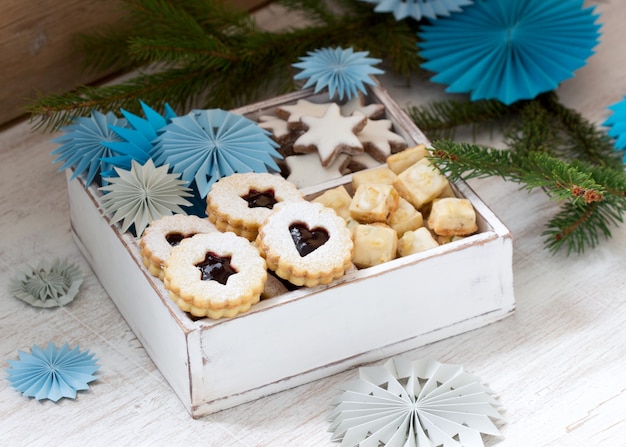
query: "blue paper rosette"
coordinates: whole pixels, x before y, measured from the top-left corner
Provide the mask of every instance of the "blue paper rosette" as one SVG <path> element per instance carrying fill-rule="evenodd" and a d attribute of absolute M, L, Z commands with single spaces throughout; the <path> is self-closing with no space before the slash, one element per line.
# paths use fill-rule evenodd
<path fill-rule="evenodd" d="M 86 172 L 86 186 L 90 185 L 98 174 L 111 168 L 110 164 L 104 160 L 117 154 L 106 143 L 121 141 L 117 133 L 113 131 L 111 127 L 118 128 L 128 127 L 125 119 L 119 119 L 112 111 L 105 114 L 94 110 L 89 117 L 79 117 L 70 125 L 66 126 L 61 129 L 64 134 L 51 141 L 62 145 L 51 153 L 58 156 L 53 162 L 64 162 L 59 171 L 70 168 L 74 169 L 72 179 Z"/>
<path fill-rule="evenodd" d="M 368 57 L 369 52 L 364 51 L 356 52 L 351 48 L 324 48 L 309 52 L 307 56 L 300 58 L 300 62 L 292 65 L 303 70 L 293 77 L 297 80 L 308 79 L 302 88 L 314 87 L 314 92 L 318 93 L 327 87 L 331 99 L 337 94 L 339 100 L 349 99 L 357 95 L 359 91 L 366 95 L 365 84 L 373 85 L 374 81 L 369 75 L 382 74 L 383 71 L 373 66 L 382 60 Z"/>
<path fill-rule="evenodd" d="M 476 2 L 459 13 L 454 13 L 449 17 L 440 18 L 423 27 L 419 35 L 419 53 L 426 61 L 421 67 L 436 73 L 432 81 L 448 85 L 447 91 L 453 93 L 470 93 L 471 100 L 496 99 L 508 105 L 519 100 L 535 98 L 538 94 L 556 89 L 561 82 L 573 76 L 575 70 L 585 65 L 599 39 L 601 25 L 595 22 L 599 15 L 594 14 L 594 7 L 584 7 L 583 0 L 485 0 Z"/>
<path fill-rule="evenodd" d="M 122 109 L 120 111 L 128 123 L 128 126 L 121 126 L 109 125 L 110 129 L 119 137 L 119 141 L 106 141 L 102 144 L 111 149 L 115 155 L 102 159 L 112 166 L 130 171 L 132 159 L 143 165 L 154 155 L 153 141 L 157 138 L 159 131 L 167 125 L 176 114 L 167 103 L 164 107 L 164 114 L 162 115 L 142 101 L 139 101 L 145 118 L 139 116 Z M 102 173 L 103 177 L 116 176 L 115 169 L 111 169 Z"/>
<path fill-rule="evenodd" d="M 30 353 L 18 350 L 19 360 L 7 360 L 11 368 L 7 369 L 8 375 L 8 380 L 14 388 L 28 397 L 33 397 L 38 400 L 48 399 L 55 402 L 62 398 L 76 399 L 77 391 L 89 389 L 88 384 L 97 378 L 93 375 L 99 368 L 93 354 L 82 350 L 77 346 L 71 350 L 66 342 L 60 349 L 56 347 L 51 341 L 44 350 L 35 344 L 32 348 Z"/>
<path fill-rule="evenodd" d="M 278 144 L 271 139 L 269 132 L 262 128 L 255 122 L 243 116 L 220 109 L 209 109 L 205 110 L 195 110 L 184 116 L 172 118 L 172 122 L 166 126 L 155 142 L 156 164 L 169 164 L 174 172 L 180 174 L 183 180 L 190 184 L 194 182 L 201 197 L 206 197 L 213 183 L 222 177 L 238 172 L 279 172 L 280 169 L 275 160 L 283 157 L 277 151 Z"/>
<path fill-rule="evenodd" d="M 623 160 L 626 164 L 626 95 L 623 100 L 616 103 L 608 107 L 613 113 L 602 125 L 609 127 L 608 135 L 615 140 L 614 142 L 614 146 L 617 151 L 624 151 Z"/>
<path fill-rule="evenodd" d="M 448 16 L 452 12 L 460 12 L 462 6 L 472 5 L 473 0 L 360 0 L 369 3 L 377 4 L 373 11 L 384 13 L 393 13 L 394 17 L 397 21 L 410 17 L 418 21 L 424 18 L 434 19 L 439 16 Z"/>

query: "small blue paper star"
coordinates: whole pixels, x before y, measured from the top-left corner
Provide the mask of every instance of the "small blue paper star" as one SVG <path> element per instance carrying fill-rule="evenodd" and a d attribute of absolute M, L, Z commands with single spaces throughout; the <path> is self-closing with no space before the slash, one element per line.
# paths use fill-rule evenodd
<path fill-rule="evenodd" d="M 145 116 L 145 119 L 131 113 L 123 109 L 119 110 L 126 119 L 129 125 L 125 127 L 115 126 L 110 126 L 111 130 L 120 137 L 120 141 L 112 141 L 102 143 L 107 147 L 111 149 L 117 155 L 104 158 L 103 161 L 110 163 L 111 166 L 126 170 L 131 170 L 131 161 L 134 160 L 143 166 L 154 154 L 153 142 L 157 137 L 161 129 L 167 125 L 176 114 L 167 103 L 164 107 L 164 115 L 161 115 L 142 101 L 140 101 L 141 106 Z M 114 168 L 102 173 L 102 177 L 112 177 L 116 175 Z"/>
<path fill-rule="evenodd" d="M 434 19 L 438 16 L 447 16 L 452 12 L 460 12 L 462 6 L 472 5 L 472 0 L 360 0 L 365 2 L 377 4 L 373 11 L 384 13 L 393 12 L 394 18 L 398 21 L 411 16 L 414 20 L 420 20 L 424 17 Z"/>
<path fill-rule="evenodd" d="M 448 17 L 441 18 L 422 28 L 420 34 L 419 53 L 427 61 L 421 67 L 437 73 L 431 81 L 449 85 L 446 91 L 453 93 L 470 93 L 471 100 L 496 99 L 507 105 L 523 99 L 533 99 L 540 93 L 556 89 L 561 82 L 573 76 L 575 71 L 586 63 L 598 42 L 600 25 L 595 23 L 598 16 L 593 14 L 594 7 L 583 8 L 583 0 L 484 0 Z"/>
<path fill-rule="evenodd" d="M 300 58 L 301 62 L 293 64 L 293 67 L 303 69 L 303 71 L 294 76 L 294 80 L 308 79 L 303 88 L 315 85 L 314 93 L 317 93 L 327 87 L 331 98 L 337 93 L 341 101 L 344 97 L 348 99 L 357 95 L 359 91 L 365 94 L 365 84 L 373 85 L 375 83 L 369 75 L 382 74 L 383 71 L 372 66 L 382 60 L 366 57 L 370 52 L 354 52 L 352 48 L 345 49 L 339 48 L 324 48 L 308 52 L 308 56 Z"/>
<path fill-rule="evenodd" d="M 73 179 L 87 171 L 86 186 L 90 185 L 96 176 L 102 172 L 111 169 L 110 163 L 102 160 L 117 154 L 105 143 L 118 141 L 122 139 L 110 128 L 113 126 L 118 128 L 127 127 L 126 119 L 118 119 L 112 112 L 108 112 L 106 115 L 94 110 L 89 117 L 78 117 L 74 123 L 61 129 L 65 134 L 52 140 L 53 142 L 63 144 L 51 153 L 58 156 L 53 162 L 64 162 L 59 171 L 74 167 Z"/>
<path fill-rule="evenodd" d="M 202 198 L 206 197 L 212 184 L 220 178 L 234 173 L 280 171 L 274 159 L 283 158 L 275 149 L 279 146 L 271 138 L 269 132 L 262 128 L 255 122 L 243 116 L 220 109 L 195 110 L 184 116 L 172 118 L 172 122 L 166 126 L 161 134 L 155 141 L 156 163 L 160 165 L 167 163 L 175 173 L 180 173 L 183 180 L 189 183 L 194 182 Z"/>
<path fill-rule="evenodd" d="M 36 345 L 33 346 L 31 354 L 18 350 L 20 360 L 8 360 L 12 369 L 7 369 L 9 381 L 14 388 L 28 397 L 33 397 L 38 400 L 47 399 L 55 402 L 64 397 L 74 399 L 78 391 L 88 389 L 88 383 L 96 379 L 93 374 L 99 369 L 93 354 L 87 352 L 81 352 L 78 346 L 70 350 L 67 343 L 59 349 L 51 341 L 45 350 Z"/>

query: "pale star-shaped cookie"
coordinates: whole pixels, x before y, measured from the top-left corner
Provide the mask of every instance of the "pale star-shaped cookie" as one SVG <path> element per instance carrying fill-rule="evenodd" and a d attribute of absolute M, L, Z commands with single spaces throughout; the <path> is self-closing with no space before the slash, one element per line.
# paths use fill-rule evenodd
<path fill-rule="evenodd" d="M 289 169 L 288 181 L 294 184 L 299 188 L 303 188 L 341 177 L 344 173 L 343 170 L 348 158 L 347 154 L 340 154 L 331 165 L 326 168 L 320 165 L 318 155 L 314 153 L 307 153 L 309 154 L 295 155 L 286 157 L 285 161 Z"/>
<path fill-rule="evenodd" d="M 259 126 L 264 129 L 270 131 L 275 140 L 279 142 L 283 142 L 289 139 L 291 132 L 288 128 L 288 123 L 284 120 L 275 116 L 269 115 L 260 115 L 259 118 Z"/>
<path fill-rule="evenodd" d="M 331 103 L 319 104 L 303 99 L 297 101 L 297 103 L 292 105 L 285 105 L 281 106 L 276 109 L 276 114 L 278 117 L 286 120 L 289 129 L 297 129 L 302 127 L 301 118 L 304 116 L 320 117 L 324 115 Z"/>
<path fill-rule="evenodd" d="M 382 163 L 391 154 L 392 150 L 397 151 L 407 148 L 407 144 L 404 138 L 397 134 L 391 131 L 392 122 L 386 119 L 374 120 L 368 119 L 366 125 L 357 135 L 367 153 Z"/>
<path fill-rule="evenodd" d="M 381 104 L 373 103 L 368 105 L 364 105 L 364 101 L 361 95 L 350 98 L 350 100 L 340 106 L 341 111 L 344 116 L 350 116 L 355 112 L 359 112 L 371 119 L 376 119 L 382 116 L 384 112 L 385 107 Z"/>
<path fill-rule="evenodd" d="M 357 114 L 347 117 L 342 116 L 339 106 L 333 103 L 328 108 L 325 114 L 321 117 L 303 116 L 301 120 L 306 130 L 294 143 L 294 151 L 307 153 L 316 149 L 323 167 L 330 166 L 340 153 L 355 154 L 363 153 L 364 149 L 356 134 L 365 126 L 367 119 L 363 114 Z"/>

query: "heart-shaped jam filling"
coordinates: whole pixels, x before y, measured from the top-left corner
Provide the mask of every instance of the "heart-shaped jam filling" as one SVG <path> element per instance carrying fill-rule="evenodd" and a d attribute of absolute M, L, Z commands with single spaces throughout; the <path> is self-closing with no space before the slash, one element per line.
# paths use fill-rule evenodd
<path fill-rule="evenodd" d="M 232 257 L 228 256 L 223 257 L 211 252 L 207 252 L 204 261 L 194 265 L 201 271 L 201 279 L 204 281 L 213 280 L 218 282 L 223 285 L 225 285 L 229 277 L 237 272 L 230 263 Z"/>
<path fill-rule="evenodd" d="M 274 205 L 279 202 L 275 198 L 275 194 L 273 188 L 266 191 L 259 191 L 254 189 L 250 189 L 248 193 L 244 196 L 241 197 L 248 202 L 248 207 L 251 208 L 263 207 L 265 208 L 272 209 Z"/>
<path fill-rule="evenodd" d="M 329 240 L 329 234 L 324 228 L 318 227 L 311 229 L 304 223 L 298 222 L 290 225 L 289 228 L 290 233 L 296 247 L 301 257 L 304 257 L 323 245 Z"/>
<path fill-rule="evenodd" d="M 170 233 L 165 236 L 166 241 L 170 244 L 170 246 L 174 247 L 180 244 L 181 241 L 187 238 L 192 237 L 195 233 L 190 234 L 186 235 L 180 233 L 174 232 L 175 233 Z"/>

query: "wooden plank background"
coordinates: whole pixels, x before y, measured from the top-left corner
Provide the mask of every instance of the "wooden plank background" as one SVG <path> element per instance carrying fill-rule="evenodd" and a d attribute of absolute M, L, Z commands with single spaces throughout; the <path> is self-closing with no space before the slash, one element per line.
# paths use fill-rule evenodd
<path fill-rule="evenodd" d="M 112 24 L 122 15 L 122 0 L 3 0 L 0 18 L 0 59 L 2 63 L 0 70 L 0 125 L 23 116 L 25 112 L 24 107 L 30 98 L 34 98 L 37 90 L 47 93 L 69 90 L 79 85 L 93 83 L 108 73 L 88 73 L 82 69 L 80 55 L 73 51 L 73 38 L 80 33 L 86 33 L 98 26 Z M 228 0 L 232 4 L 249 10 L 268 2 L 260 0 Z"/>

